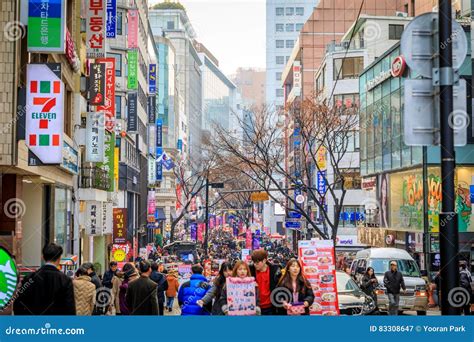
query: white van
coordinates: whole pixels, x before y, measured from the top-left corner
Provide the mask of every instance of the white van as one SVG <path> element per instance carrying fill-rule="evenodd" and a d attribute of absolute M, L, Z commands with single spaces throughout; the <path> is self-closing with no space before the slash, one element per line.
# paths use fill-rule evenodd
<path fill-rule="evenodd" d="M 368 267 L 372 267 L 379 282 L 379 286 L 376 291 L 377 299 L 377 304 L 380 311 L 388 311 L 388 298 L 383 283 L 384 273 L 389 270 L 389 264 L 391 260 L 397 261 L 398 269 L 403 275 L 407 291 L 400 294 L 400 298 L 399 311 L 416 311 L 418 315 L 425 315 L 428 307 L 428 299 L 425 280 L 421 276 L 420 271 L 417 264 L 407 251 L 395 248 L 372 248 L 358 251 L 351 265 L 351 274 L 354 278 L 360 284 L 363 275 Z"/>

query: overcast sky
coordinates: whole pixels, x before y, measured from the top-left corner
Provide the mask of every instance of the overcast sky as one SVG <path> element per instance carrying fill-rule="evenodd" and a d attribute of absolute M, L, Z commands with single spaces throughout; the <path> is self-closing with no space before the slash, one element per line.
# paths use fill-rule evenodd
<path fill-rule="evenodd" d="M 205 45 L 219 61 L 221 69 L 228 75 L 232 73 L 239 67 L 265 67 L 265 0 L 181 0 L 180 2 L 185 6 L 188 16 L 197 34 L 197 40 Z M 152 5 L 162 1 L 154 0 L 148 1 Z"/>

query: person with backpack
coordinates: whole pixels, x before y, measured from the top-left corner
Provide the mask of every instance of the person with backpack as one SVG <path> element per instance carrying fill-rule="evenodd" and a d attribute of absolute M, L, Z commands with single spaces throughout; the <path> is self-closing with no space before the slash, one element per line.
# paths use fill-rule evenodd
<path fill-rule="evenodd" d="M 192 273 L 190 280 L 182 284 L 179 290 L 178 295 L 178 302 L 181 308 L 181 315 L 185 316 L 188 315 L 209 315 L 211 311 L 209 307 L 201 307 L 196 301 L 202 300 L 211 287 L 206 278 L 203 274 L 203 268 L 200 264 L 196 264 L 191 267 Z"/>

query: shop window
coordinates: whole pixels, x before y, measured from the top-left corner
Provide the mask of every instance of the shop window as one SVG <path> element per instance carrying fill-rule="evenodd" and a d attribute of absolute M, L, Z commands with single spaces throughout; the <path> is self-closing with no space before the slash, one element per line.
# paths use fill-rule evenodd
<path fill-rule="evenodd" d="M 351 79 L 358 78 L 360 73 L 363 69 L 363 57 L 353 57 L 349 58 L 339 58 L 334 60 L 334 80 L 339 79 Z"/>
<path fill-rule="evenodd" d="M 339 218 L 340 220 L 340 226 L 345 227 L 355 227 L 359 224 L 358 223 L 364 220 L 364 208 L 359 206 L 343 206 L 341 210 Z M 362 260 L 359 263 L 358 267 L 365 267 L 365 264 L 365 260 Z M 364 264 L 361 264 L 362 261 L 364 262 Z"/>
<path fill-rule="evenodd" d="M 335 95 L 334 98 L 334 105 L 339 114 L 350 115 L 357 114 L 360 106 L 359 103 L 359 96 L 358 92 L 353 94 L 345 94 Z"/>
<path fill-rule="evenodd" d="M 116 30 L 117 35 L 122 35 L 123 33 L 122 29 L 123 23 L 123 12 L 121 11 L 117 11 L 117 15 Z"/>
<path fill-rule="evenodd" d="M 122 55 L 118 53 L 107 53 L 107 57 L 111 57 L 115 58 L 115 74 L 117 77 L 121 77 L 122 75 Z"/>

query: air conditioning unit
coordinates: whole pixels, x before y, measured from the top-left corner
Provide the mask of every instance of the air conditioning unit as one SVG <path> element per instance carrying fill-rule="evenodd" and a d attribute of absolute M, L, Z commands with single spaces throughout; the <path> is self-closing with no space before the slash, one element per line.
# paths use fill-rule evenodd
<path fill-rule="evenodd" d="M 396 17 L 404 17 L 404 18 L 408 17 L 408 14 L 404 12 L 396 11 L 395 14 Z"/>

